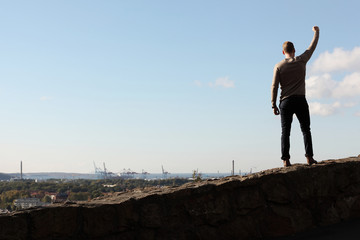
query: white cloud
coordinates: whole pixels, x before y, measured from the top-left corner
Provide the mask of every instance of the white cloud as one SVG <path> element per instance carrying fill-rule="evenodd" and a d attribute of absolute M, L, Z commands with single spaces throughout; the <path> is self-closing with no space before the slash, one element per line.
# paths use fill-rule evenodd
<path fill-rule="evenodd" d="M 333 52 L 331 53 L 327 51 L 320 54 L 318 58 L 312 63 L 311 71 L 317 73 L 321 73 L 327 72 L 327 73 L 339 71 L 360 71 L 360 47 L 356 47 L 350 51 L 346 51 L 341 48 L 335 48 Z"/>
<path fill-rule="evenodd" d="M 333 96 L 337 98 L 345 97 L 349 97 L 360 96 L 360 74 L 359 72 L 355 72 L 350 75 L 344 76 L 346 77 L 342 80 L 344 81 L 339 82 L 337 86 L 334 90 L 333 92 Z"/>
<path fill-rule="evenodd" d="M 337 102 L 336 102 L 332 104 L 325 104 L 317 102 L 310 102 L 309 105 L 310 109 L 310 113 L 313 115 L 328 116 L 336 113 L 339 108 L 341 107 L 341 103 Z"/>
<path fill-rule="evenodd" d="M 42 101 L 47 101 L 52 100 L 52 97 L 47 96 L 43 96 L 39 99 Z"/>
<path fill-rule="evenodd" d="M 219 87 L 230 88 L 234 88 L 235 86 L 234 81 L 228 79 L 230 78 L 227 77 L 221 77 L 217 79 L 216 78 L 215 83 L 211 82 L 209 84 L 210 87 Z"/>
<path fill-rule="evenodd" d="M 358 112 L 356 112 L 355 115 L 356 116 L 360 117 L 360 111 Z"/>
<path fill-rule="evenodd" d="M 328 98 L 332 96 L 333 95 L 332 91 L 336 88 L 337 82 L 332 79 L 330 74 L 324 74 L 320 76 L 312 76 L 306 80 L 306 93 L 308 98 Z"/>
<path fill-rule="evenodd" d="M 313 76 L 309 77 L 306 81 L 307 93 L 308 98 L 318 98 L 316 99 L 325 98 L 344 98 L 360 96 L 360 72 L 355 72 L 351 74 L 346 76 L 345 76 L 343 80 L 339 82 L 332 79 L 330 74 L 327 73 L 320 76 Z"/>
<path fill-rule="evenodd" d="M 201 81 L 197 80 L 194 81 L 194 85 L 195 85 L 199 87 L 203 86 L 202 85 Z"/>
<path fill-rule="evenodd" d="M 344 103 L 343 106 L 347 108 L 350 108 L 355 106 L 359 103 L 351 102 L 346 102 L 348 103 Z"/>
<path fill-rule="evenodd" d="M 346 51 L 341 48 L 336 48 L 332 53 L 326 52 L 319 55 L 319 56 L 310 67 L 312 75 L 306 80 L 306 85 L 307 97 L 310 99 L 316 99 L 319 101 L 317 102 L 310 103 L 310 109 L 312 114 L 317 115 L 326 116 L 334 114 L 338 111 L 340 107 L 349 108 L 357 106 L 360 100 L 360 47 L 356 47 L 350 51 Z M 337 73 L 341 75 L 346 75 L 340 80 L 334 80 L 332 73 Z M 330 104 L 325 104 L 320 102 L 325 99 L 330 100 L 332 99 L 337 102 Z"/>

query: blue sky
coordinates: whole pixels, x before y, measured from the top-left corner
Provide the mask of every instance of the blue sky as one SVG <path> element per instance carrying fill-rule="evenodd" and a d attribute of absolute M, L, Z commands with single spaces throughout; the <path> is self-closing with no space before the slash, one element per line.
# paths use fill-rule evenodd
<path fill-rule="evenodd" d="M 25 172 L 43 172 L 58 171 L 87 173 L 93 171 L 93 162 L 99 165 L 105 162 L 110 171 L 119 172 L 126 168 L 140 173 L 142 169 L 154 173 L 161 172 L 161 165 L 171 173 L 190 172 L 196 168 L 201 172 L 231 172 L 231 161 L 235 160 L 235 171 L 257 171 L 281 166 L 280 153 L 280 118 L 273 115 L 270 102 L 270 89 L 274 64 L 282 60 L 281 45 L 286 40 L 293 41 L 299 55 L 309 46 L 313 34 L 312 25 L 320 26 L 320 38 L 318 46 L 308 65 L 307 78 L 307 89 L 312 118 L 312 125 L 315 159 L 322 160 L 360 155 L 359 143 L 360 121 L 360 33 L 354 16 L 358 15 L 359 3 L 354 1 L 118 1 L 0 1 L 0 172 L 17 172 L 22 160 Z M 305 163 L 303 142 L 299 126 L 295 119 L 291 139 L 292 163 Z"/>

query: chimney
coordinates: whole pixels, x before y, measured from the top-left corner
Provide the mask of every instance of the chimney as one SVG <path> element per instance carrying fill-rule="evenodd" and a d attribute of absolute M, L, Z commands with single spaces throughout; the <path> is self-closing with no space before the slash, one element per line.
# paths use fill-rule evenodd
<path fill-rule="evenodd" d="M 231 175 L 234 176 L 235 172 L 234 171 L 234 160 L 232 160 L 232 171 Z"/>
<path fill-rule="evenodd" d="M 21 160 L 20 167 L 20 177 L 22 181 L 23 178 L 22 165 L 22 161 Z"/>

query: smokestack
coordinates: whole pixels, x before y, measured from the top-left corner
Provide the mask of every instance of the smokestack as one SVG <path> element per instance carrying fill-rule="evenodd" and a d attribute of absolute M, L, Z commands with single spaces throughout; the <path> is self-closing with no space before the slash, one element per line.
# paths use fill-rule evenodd
<path fill-rule="evenodd" d="M 234 176 L 234 160 L 232 160 L 232 176 Z"/>
<path fill-rule="evenodd" d="M 22 162 L 21 160 L 20 167 L 20 175 L 21 181 L 23 179 L 23 175 L 22 166 Z"/>

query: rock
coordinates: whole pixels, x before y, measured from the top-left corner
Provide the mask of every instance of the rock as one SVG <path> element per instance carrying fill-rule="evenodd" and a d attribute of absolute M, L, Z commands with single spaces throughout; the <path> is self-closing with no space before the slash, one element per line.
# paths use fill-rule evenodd
<path fill-rule="evenodd" d="M 324 161 L 312 166 L 297 164 L 287 168 L 270 169 L 262 172 L 252 174 L 245 177 L 235 176 L 214 180 L 186 184 L 180 187 L 153 188 L 140 191 L 125 192 L 83 203 L 71 202 L 43 208 L 31 209 L 0 216 L 0 239 L 30 239 L 34 240 L 57 239 L 95 239 L 99 240 L 118 239 L 143 239 L 147 240 L 178 239 L 254 239 L 273 238 L 291 235 L 318 227 L 327 226 L 349 219 L 360 218 L 360 157 L 352 157 L 344 159 Z"/>

